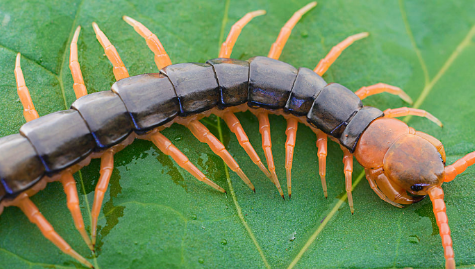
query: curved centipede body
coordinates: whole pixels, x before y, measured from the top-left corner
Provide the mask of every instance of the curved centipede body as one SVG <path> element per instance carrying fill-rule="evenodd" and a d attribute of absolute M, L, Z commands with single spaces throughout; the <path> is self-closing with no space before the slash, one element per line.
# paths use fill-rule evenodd
<path fill-rule="evenodd" d="M 292 197 L 292 174 L 293 154 L 299 122 L 315 132 L 320 176 L 324 197 L 328 196 L 326 174 L 327 140 L 333 140 L 339 144 L 343 152 L 345 188 L 351 213 L 354 213 L 352 189 L 353 157 L 364 167 L 370 187 L 383 200 L 397 207 L 418 202 L 428 195 L 433 203 L 433 209 L 440 234 L 447 268 L 455 268 L 454 254 L 441 184 L 452 180 L 475 161 L 475 155 L 471 153 L 451 165 L 446 166 L 446 155 L 442 143 L 430 135 L 418 131 L 393 118 L 409 115 L 423 116 L 441 126 L 439 119 L 424 110 L 403 107 L 383 111 L 363 104 L 362 99 L 374 94 L 386 92 L 396 95 L 411 104 L 411 98 L 398 87 L 380 83 L 362 88 L 354 93 L 339 83 L 327 83 L 322 76 L 343 51 L 354 42 L 368 36 L 366 32 L 353 35 L 336 45 L 314 69 L 298 68 L 278 60 L 292 29 L 303 15 L 317 5 L 314 1 L 297 11 L 284 26 L 267 57 L 259 56 L 244 60 L 230 59 L 233 47 L 243 27 L 252 19 L 266 13 L 261 10 L 248 13 L 233 26 L 220 51 L 219 57 L 202 63 L 173 63 L 158 38 L 141 23 L 127 16 L 122 18 L 142 36 L 153 53 L 155 62 L 160 72 L 130 76 L 116 49 L 95 22 L 93 27 L 97 37 L 112 65 L 116 81 L 111 90 L 88 94 L 81 71 L 77 45 L 81 27 L 78 27 L 72 39 L 69 61 L 77 99 L 69 109 L 39 117 L 28 91 L 20 64 L 21 54 L 17 54 L 15 70 L 18 91 L 27 123 L 21 127 L 19 133 L 0 138 L 0 213 L 4 207 L 15 206 L 21 209 L 32 223 L 37 225 L 43 234 L 61 250 L 86 266 L 94 268 L 90 262 L 74 250 L 53 228 L 29 197 L 46 187 L 47 182 L 61 181 L 76 228 L 90 249 L 94 251 L 97 238 L 97 224 L 103 201 L 114 166 L 114 155 L 138 139 L 151 141 L 163 154 L 168 155 L 181 167 L 198 180 L 223 193 L 225 189 L 204 173 L 161 132 L 176 123 L 185 127 L 201 142 L 206 143 L 243 182 L 255 193 L 254 178 L 247 175 L 223 144 L 200 120 L 213 114 L 224 121 L 254 164 L 275 187 L 282 198 Z M 100 176 L 95 189 L 92 209 L 91 239 L 86 229 L 79 205 L 78 193 L 73 175 L 92 160 L 100 159 Z M 283 116 L 287 122 L 285 150 L 285 183 L 278 177 L 272 149 L 269 114 Z M 264 158 L 260 157 L 234 113 L 249 111 L 258 118 Z"/>

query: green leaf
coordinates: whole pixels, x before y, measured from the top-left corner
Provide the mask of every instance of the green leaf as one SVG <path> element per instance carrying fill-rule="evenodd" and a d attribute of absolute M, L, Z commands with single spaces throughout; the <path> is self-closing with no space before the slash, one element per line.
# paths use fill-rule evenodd
<path fill-rule="evenodd" d="M 378 199 L 365 181 L 361 166 L 355 165 L 354 178 L 355 215 L 351 215 L 346 201 L 341 150 L 336 143 L 330 142 L 327 163 L 328 200 L 324 198 L 319 178 L 314 134 L 302 124 L 298 131 L 292 172 L 293 190 L 292 200 L 283 201 L 274 187 L 250 160 L 223 122 L 212 117 L 203 121 L 217 137 L 221 134 L 225 145 L 255 185 L 258 193 L 252 193 L 236 174 L 227 172 L 223 163 L 206 145 L 198 142 L 185 127 L 174 125 L 163 133 L 211 179 L 228 191 L 228 195 L 221 194 L 199 182 L 147 141 L 138 141 L 117 154 L 113 173 L 99 222 L 97 253 L 91 254 L 74 227 L 60 182 L 53 183 L 31 198 L 60 235 L 98 268 L 264 268 L 286 268 L 293 264 L 298 268 L 367 268 L 410 267 L 425 268 L 444 267 L 443 250 L 429 199 L 400 210 Z M 241 59 L 267 54 L 280 29 L 294 11 L 305 5 L 307 1 L 222 0 L 204 1 L 66 1 L 28 2 L 7 0 L 0 2 L 0 113 L 0 136 L 16 133 L 24 121 L 13 74 L 15 54 L 21 52 L 24 75 L 39 114 L 43 115 L 68 108 L 75 99 L 68 65 L 70 40 L 77 25 L 83 26 L 79 41 L 79 60 L 89 92 L 108 90 L 114 82 L 111 66 L 95 37 L 91 24 L 95 20 L 116 47 L 131 75 L 157 71 L 151 54 L 143 39 L 120 18 L 127 15 L 143 23 L 158 36 L 174 62 L 203 62 L 218 55 L 220 45 L 233 23 L 249 11 L 265 9 L 268 15 L 256 18 L 243 29 L 232 56 Z M 445 124 L 442 129 L 425 119 L 412 117 L 408 122 L 410 126 L 439 138 L 444 143 L 449 164 L 475 149 L 474 100 L 474 77 L 475 47 L 473 41 L 475 5 L 469 1 L 339 1 L 322 1 L 299 22 L 289 39 L 280 59 L 293 65 L 313 68 L 330 49 L 349 35 L 365 31 L 371 35 L 348 48 L 323 77 L 329 82 L 338 82 L 353 90 L 381 82 L 401 87 L 416 101 L 417 106 L 430 112 Z M 8 207 L 0 217 L 0 268 L 82 268 L 80 264 L 61 252 L 40 233 L 17 208 Z M 470 168 L 452 182 L 444 185 L 457 265 L 471 268 L 475 263 L 475 228 L 474 219 L 475 197 L 475 168 Z M 95 160 L 76 175 L 84 220 L 89 229 L 91 207 L 99 169 L 99 160 Z M 273 151 L 281 184 L 285 187 L 284 150 L 286 121 L 280 116 L 271 116 Z M 263 159 L 257 119 L 248 112 L 238 115 L 254 147 Z M 380 94 L 363 100 L 365 104 L 383 109 L 408 106 L 396 96 Z"/>

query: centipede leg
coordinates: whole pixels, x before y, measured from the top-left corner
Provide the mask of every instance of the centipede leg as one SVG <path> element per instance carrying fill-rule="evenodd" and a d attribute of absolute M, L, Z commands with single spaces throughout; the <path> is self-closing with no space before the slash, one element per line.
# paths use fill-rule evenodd
<path fill-rule="evenodd" d="M 94 268 L 91 263 L 90 263 L 84 258 L 71 248 L 69 244 L 60 236 L 56 232 L 51 225 L 44 217 L 39 211 L 32 201 L 27 197 L 18 200 L 14 205 L 20 208 L 32 223 L 34 223 L 40 230 L 44 236 L 54 244 L 62 251 L 75 259 L 89 268 Z"/>
<path fill-rule="evenodd" d="M 270 51 L 268 55 L 269 58 L 277 59 L 279 58 L 284 47 L 290 35 L 292 30 L 294 27 L 304 14 L 310 10 L 317 5 L 317 2 L 312 2 L 295 12 L 294 14 L 286 23 L 282 28 L 278 36 L 277 40 L 273 44 Z"/>
<path fill-rule="evenodd" d="M 160 132 L 155 132 L 150 136 L 153 143 L 165 154 L 170 156 L 174 159 L 177 164 L 186 170 L 196 178 L 201 181 L 207 184 L 217 190 L 221 192 L 226 193 L 227 192 L 215 183 L 207 178 L 199 169 L 190 162 L 186 156 L 180 151 L 164 136 Z"/>
<path fill-rule="evenodd" d="M 85 85 L 84 82 L 82 74 L 78 60 L 78 52 L 77 45 L 78 39 L 80 32 L 81 27 L 79 26 L 78 26 L 73 37 L 70 47 L 70 56 L 69 67 L 71 71 L 74 83 L 73 86 L 75 93 L 77 99 L 83 96 L 87 95 L 87 90 Z"/>
<path fill-rule="evenodd" d="M 289 118 L 288 120 L 287 118 L 287 127 L 286 131 L 287 139 L 285 144 L 286 152 L 285 160 L 285 164 L 287 179 L 287 187 L 288 191 L 289 199 L 291 198 L 291 173 L 293 158 L 293 154 L 295 145 L 298 123 L 297 119 L 293 118 Z"/>
<path fill-rule="evenodd" d="M 425 117 L 431 121 L 435 123 L 441 127 L 443 127 L 443 125 L 441 121 L 434 116 L 428 112 L 424 110 L 412 108 L 402 107 L 403 108 L 392 109 L 388 109 L 384 111 L 384 116 L 390 118 L 407 116 L 408 115 L 412 115 L 416 116 Z"/>
<path fill-rule="evenodd" d="M 24 117 L 27 122 L 39 118 L 38 113 L 35 108 L 28 89 L 26 86 L 25 81 L 21 67 L 20 62 L 21 55 L 19 52 L 16 57 L 16 63 L 14 72 L 16 80 L 18 94 L 23 107 L 23 113 Z"/>
<path fill-rule="evenodd" d="M 413 102 L 409 95 L 406 94 L 403 90 L 398 87 L 382 83 L 377 84 L 365 87 L 363 87 L 356 91 L 355 94 L 362 100 L 369 96 L 380 93 L 385 92 L 395 95 L 399 96 L 401 99 L 410 104 L 414 103 Z"/>
<path fill-rule="evenodd" d="M 86 232 L 82 215 L 80 210 L 79 203 L 78 194 L 75 179 L 74 181 L 73 175 L 69 172 L 64 172 L 61 176 L 60 181 L 62 184 L 65 192 L 67 196 L 67 206 L 70 211 L 74 221 L 76 228 L 79 232 L 90 249 L 93 250 L 93 246 L 90 239 L 88 234 Z"/>
<path fill-rule="evenodd" d="M 139 22 L 127 16 L 123 16 L 124 21 L 125 21 L 130 25 L 134 27 L 135 31 L 141 35 L 145 39 L 148 46 L 152 51 L 155 55 L 154 57 L 156 65 L 160 70 L 169 65 L 171 65 L 171 61 L 169 57 L 161 43 L 155 34 L 154 34 L 147 28 Z"/>
<path fill-rule="evenodd" d="M 349 46 L 354 42 L 361 39 L 366 37 L 369 35 L 367 32 L 363 32 L 355 35 L 353 35 L 347 38 L 343 41 L 332 48 L 326 57 L 321 60 L 320 61 L 314 70 L 318 75 L 322 76 L 335 61 L 340 55 L 344 49 L 345 49 Z"/>
<path fill-rule="evenodd" d="M 446 206 L 444 200 L 444 194 L 443 190 L 439 185 L 428 190 L 429 196 L 433 204 L 433 210 L 439 230 L 440 236 L 442 241 L 442 245 L 444 250 L 444 256 L 446 261 L 445 266 L 446 269 L 455 269 L 456 265 L 454 257 L 454 252 L 450 233 L 450 229 L 448 223 L 448 218 L 446 212 Z"/>
<path fill-rule="evenodd" d="M 201 123 L 197 120 L 192 120 L 194 121 L 189 122 L 186 126 L 200 142 L 207 143 L 215 154 L 221 157 L 231 170 L 238 174 L 240 178 L 244 181 L 249 188 L 255 192 L 255 188 L 248 178 L 244 173 L 235 160 L 225 148 L 223 144 Z"/>
<path fill-rule="evenodd" d="M 92 222 L 91 229 L 92 243 L 94 247 L 96 243 L 97 229 L 97 223 L 102 205 L 103 199 L 108 187 L 109 181 L 111 177 L 114 166 L 114 150 L 110 149 L 105 151 L 101 158 L 100 178 L 99 179 L 95 189 L 93 206 L 91 213 Z"/>
<path fill-rule="evenodd" d="M 226 41 L 223 42 L 219 55 L 219 58 L 229 58 L 232 52 L 232 50 L 237 39 L 243 27 L 248 23 L 255 17 L 260 16 L 265 14 L 267 12 L 264 10 L 256 10 L 258 11 L 249 12 L 233 25 L 227 37 Z"/>
<path fill-rule="evenodd" d="M 118 80 L 129 77 L 129 74 L 116 49 L 111 43 L 95 22 L 92 23 L 97 38 L 101 45 L 104 49 L 105 53 L 109 60 L 113 65 L 113 72 L 116 80 Z"/>
<path fill-rule="evenodd" d="M 264 151 L 268 166 L 268 168 L 271 174 L 271 180 L 276 186 L 282 198 L 285 199 L 283 193 L 282 189 L 278 180 L 276 173 L 275 168 L 272 151 L 272 145 L 271 141 L 270 126 L 268 114 L 263 112 L 257 114 L 258 119 L 259 123 L 259 131 L 262 137 L 262 146 Z"/>
<path fill-rule="evenodd" d="M 319 164 L 319 174 L 325 198 L 329 197 L 328 196 L 327 192 L 326 177 L 326 167 L 327 145 L 327 136 L 324 132 L 320 131 L 319 131 L 317 135 L 317 140 L 316 145 L 318 149 L 317 156 L 318 156 Z"/>
<path fill-rule="evenodd" d="M 236 136 L 241 147 L 243 147 L 246 152 L 251 159 L 260 169 L 267 177 L 271 179 L 271 175 L 260 159 L 253 147 L 250 143 L 248 137 L 243 128 L 237 117 L 231 112 L 227 112 L 222 115 L 224 120 L 229 128 Z"/>
<path fill-rule="evenodd" d="M 354 210 L 352 194 L 352 182 L 353 162 L 353 154 L 350 153 L 349 150 L 341 146 L 342 151 L 343 150 L 344 154 L 343 161 L 344 165 L 345 183 L 348 200 L 348 202 L 350 209 L 351 213 L 354 214 Z"/>

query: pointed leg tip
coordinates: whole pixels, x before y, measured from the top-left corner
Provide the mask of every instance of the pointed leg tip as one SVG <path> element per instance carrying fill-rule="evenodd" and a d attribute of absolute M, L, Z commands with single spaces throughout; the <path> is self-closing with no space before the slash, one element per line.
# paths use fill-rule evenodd
<path fill-rule="evenodd" d="M 289 194 L 289 201 L 291 198 L 291 194 Z"/>
<path fill-rule="evenodd" d="M 266 10 L 257 10 L 253 12 L 252 13 L 253 17 L 264 15 L 266 14 Z"/>
<path fill-rule="evenodd" d="M 254 193 L 256 193 L 255 187 L 253 190 Z"/>
<path fill-rule="evenodd" d="M 282 194 L 281 196 L 285 202 L 285 196 Z"/>

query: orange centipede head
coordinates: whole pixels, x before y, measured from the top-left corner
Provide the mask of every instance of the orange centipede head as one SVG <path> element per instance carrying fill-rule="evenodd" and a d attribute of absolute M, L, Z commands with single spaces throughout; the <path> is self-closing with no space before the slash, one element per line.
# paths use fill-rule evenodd
<path fill-rule="evenodd" d="M 439 229 L 445 256 L 447 269 L 455 268 L 454 254 L 444 199 L 444 193 L 441 186 L 446 176 L 445 167 L 445 154 L 442 144 L 438 140 L 427 134 L 415 131 L 399 120 L 386 118 L 381 118 L 372 122 L 368 128 L 362 135 L 355 151 L 355 157 L 365 168 L 366 176 L 373 190 L 385 201 L 399 207 L 403 204 L 411 204 L 421 200 L 428 194 L 433 204 L 433 210 Z"/>
<path fill-rule="evenodd" d="M 376 193 L 384 200 L 394 205 L 399 206 L 402 204 L 411 204 L 420 201 L 424 196 L 428 194 L 428 189 L 435 186 L 440 186 L 444 181 L 445 171 L 444 173 L 445 163 L 442 154 L 444 150 L 436 147 L 441 143 L 434 138 L 424 133 L 416 132 L 401 121 L 394 119 L 382 118 L 374 121 L 362 135 L 359 143 L 355 151 L 355 156 L 360 163 L 366 168 L 366 176 Z"/>
<path fill-rule="evenodd" d="M 386 153 L 383 162 L 383 167 L 385 174 L 391 182 L 401 187 L 411 195 L 428 195 L 428 189 L 435 186 L 439 186 L 443 183 L 444 177 L 444 169 L 445 165 L 441 156 L 435 147 L 428 141 L 416 135 L 409 134 L 397 140 L 389 149 Z"/>

